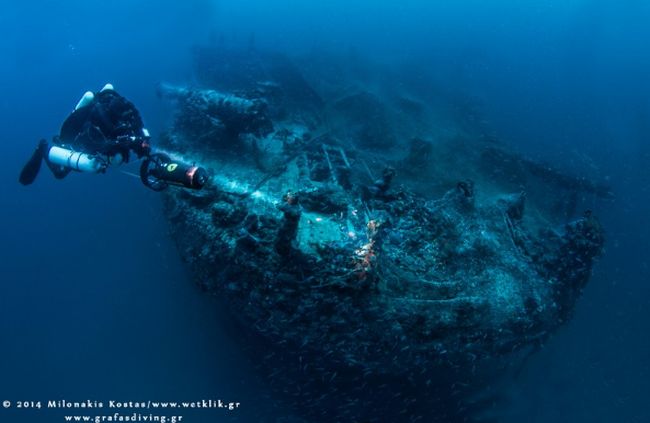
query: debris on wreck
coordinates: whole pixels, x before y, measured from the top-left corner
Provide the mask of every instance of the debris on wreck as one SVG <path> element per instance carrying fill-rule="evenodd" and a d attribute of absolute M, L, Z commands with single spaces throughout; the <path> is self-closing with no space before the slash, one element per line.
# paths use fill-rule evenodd
<path fill-rule="evenodd" d="M 604 233 L 596 217 L 590 213 L 569 220 L 542 207 L 548 200 L 536 197 L 538 184 L 562 190 L 557 186 L 580 180 L 567 189 L 597 195 L 607 189 L 522 160 L 499 145 L 499 155 L 476 134 L 463 133 L 465 141 L 432 142 L 440 136 L 432 125 L 430 134 L 405 133 L 407 126 L 392 122 L 391 106 L 373 94 L 372 103 L 381 104 L 381 124 L 388 126 L 393 144 L 371 143 L 354 131 L 336 131 L 324 124 L 321 116 L 341 110 L 340 122 L 349 119 L 350 108 L 367 106 L 367 100 L 340 102 L 340 96 L 323 98 L 321 108 L 312 107 L 313 116 L 305 118 L 305 109 L 286 109 L 284 116 L 265 112 L 278 107 L 278 95 L 249 89 L 263 76 L 264 82 L 290 91 L 313 91 L 305 86 L 308 77 L 298 79 L 301 88 L 287 89 L 287 77 L 277 84 L 262 72 L 264 62 L 245 67 L 252 71 L 223 75 L 233 54 L 213 57 L 203 50 L 199 70 L 208 82 L 212 71 L 220 87 L 191 88 L 162 86 L 162 94 L 177 100 L 177 114 L 166 141 L 188 146 L 212 172 L 211 183 L 202 192 L 168 191 L 164 200 L 173 235 L 199 284 L 220 298 L 247 336 L 248 346 L 257 355 L 259 367 L 284 402 L 311 421 L 460 421 L 473 411 L 472 388 L 492 377 L 495 363 L 505 363 L 541 345 L 555 329 L 569 318 L 582 289 L 587 285 L 595 259 L 603 252 Z M 492 173 L 498 164 L 503 176 L 496 178 Z M 234 81 L 231 93 L 222 81 Z M 236 65 L 245 60 L 236 54 Z"/>
<path fill-rule="evenodd" d="M 243 98 L 232 94 L 227 94 L 214 90 L 192 90 L 167 84 L 160 84 L 158 88 L 159 96 L 175 100 L 184 112 L 179 114 L 176 121 L 175 130 L 185 143 L 198 148 L 224 148 L 224 144 L 236 142 L 241 134 L 247 133 L 257 136 L 265 136 L 273 131 L 273 125 L 266 111 L 266 104 L 263 100 Z"/>

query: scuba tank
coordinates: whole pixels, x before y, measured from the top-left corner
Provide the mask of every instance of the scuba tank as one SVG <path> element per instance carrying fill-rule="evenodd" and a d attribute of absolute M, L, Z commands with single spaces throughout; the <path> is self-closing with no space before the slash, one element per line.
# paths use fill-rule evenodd
<path fill-rule="evenodd" d="M 66 149 L 59 146 L 52 146 L 47 153 L 47 158 L 50 163 L 81 172 L 96 173 L 105 172 L 107 164 L 99 158 L 95 156 L 80 152 L 76 152 L 72 150 Z"/>
<path fill-rule="evenodd" d="M 142 163 L 140 170 L 140 178 L 144 185 L 155 191 L 161 191 L 172 185 L 198 190 L 202 189 L 209 179 L 205 169 L 173 160 L 168 155 L 161 153 L 156 153 L 148 156 Z"/>

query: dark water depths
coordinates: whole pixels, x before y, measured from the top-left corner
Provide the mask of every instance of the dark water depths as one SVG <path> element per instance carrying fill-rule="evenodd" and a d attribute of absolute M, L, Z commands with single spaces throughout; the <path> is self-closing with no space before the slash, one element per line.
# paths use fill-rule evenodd
<path fill-rule="evenodd" d="M 255 409 L 263 406 L 251 367 L 225 335 L 218 319 L 219 312 L 214 299 L 203 294 L 191 282 L 168 235 L 158 196 L 145 190 L 129 177 L 115 173 L 106 177 L 72 178 L 64 184 L 45 179 L 31 190 L 11 190 L 11 201 L 5 203 L 2 229 L 5 248 L 0 266 L 3 282 L 0 288 L 0 326 L 2 341 L 0 398 L 14 400 L 71 400 L 174 401 L 208 399 L 247 402 L 256 394 Z M 53 421 L 53 412 L 15 411 L 3 414 L 15 421 Z M 217 416 L 226 417 L 225 411 L 212 410 L 194 414 L 198 421 L 212 421 Z M 251 413 L 236 413 L 241 419 Z"/>

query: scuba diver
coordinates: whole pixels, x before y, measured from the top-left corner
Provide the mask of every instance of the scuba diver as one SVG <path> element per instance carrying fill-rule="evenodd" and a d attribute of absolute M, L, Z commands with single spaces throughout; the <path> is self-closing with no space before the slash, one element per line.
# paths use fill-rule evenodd
<path fill-rule="evenodd" d="M 55 136 L 51 144 L 42 139 L 21 172 L 19 182 L 24 185 L 29 185 L 34 182 L 44 161 L 56 179 L 63 179 L 72 171 L 95 173 L 104 173 L 109 166 L 129 162 L 132 152 L 140 159 L 144 159 L 140 168 L 140 178 L 144 185 L 156 191 L 162 191 L 170 185 L 180 186 L 191 189 L 200 189 L 207 183 L 208 177 L 207 173 L 203 168 L 174 161 L 168 155 L 161 153 L 152 154 L 150 143 L 150 134 L 144 126 L 139 112 L 133 104 L 115 91 L 111 84 L 106 84 L 98 93 L 86 92 L 73 111 L 63 123 L 59 135 Z"/>

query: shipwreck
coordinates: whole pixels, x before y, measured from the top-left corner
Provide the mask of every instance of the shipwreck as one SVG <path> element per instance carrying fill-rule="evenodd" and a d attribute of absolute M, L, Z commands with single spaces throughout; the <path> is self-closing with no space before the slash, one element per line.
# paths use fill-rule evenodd
<path fill-rule="evenodd" d="M 374 66 L 361 69 L 358 61 L 297 59 L 256 51 L 231 51 L 220 45 L 195 49 L 198 85 L 188 86 L 159 85 L 159 95 L 175 104 L 174 122 L 162 138 L 161 148 L 181 152 L 210 171 L 210 184 L 202 191 L 169 190 L 165 195 L 165 211 L 180 251 L 203 290 L 215 295 L 242 332 L 244 344 L 284 405 L 307 421 L 463 421 L 481 414 L 481 387 L 540 346 L 569 318 L 604 246 L 604 232 L 596 216 L 584 207 L 585 198 L 605 201 L 613 195 L 601 181 L 570 174 L 518 154 L 479 126 L 460 118 L 454 98 L 432 99 L 416 87 L 391 84 L 389 74 Z"/>

